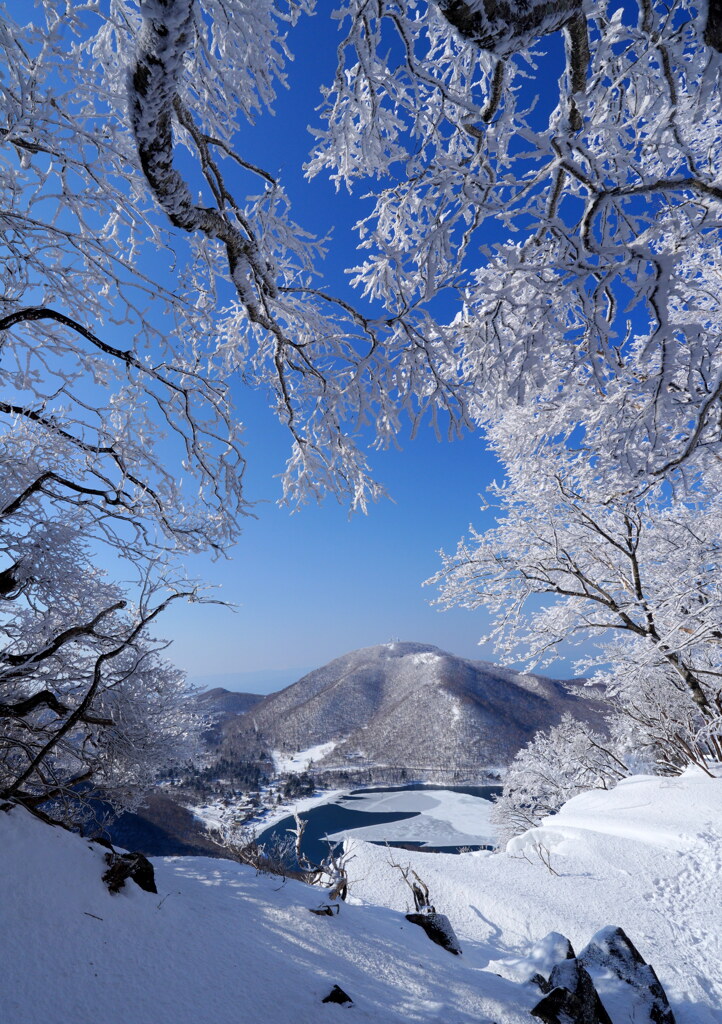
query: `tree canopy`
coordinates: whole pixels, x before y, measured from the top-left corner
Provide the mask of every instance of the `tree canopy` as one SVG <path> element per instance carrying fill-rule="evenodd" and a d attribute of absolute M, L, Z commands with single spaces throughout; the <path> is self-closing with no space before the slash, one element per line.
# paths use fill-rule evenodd
<path fill-rule="evenodd" d="M 443 568 L 446 600 L 487 603 L 499 613 L 497 632 L 510 656 L 518 640 L 536 657 L 577 632 L 625 632 L 605 653 L 620 672 L 635 664 L 649 686 L 680 685 L 692 708 L 681 740 L 688 745 L 720 719 L 717 531 L 722 387 L 720 301 L 720 14 L 718 5 L 534 1 L 344 0 L 332 15 L 338 27 L 337 71 L 324 93 L 306 173 L 329 175 L 339 188 L 372 190 L 375 208 L 359 225 L 359 263 L 351 269 L 355 298 L 335 295 L 323 283 L 326 242 L 296 220 L 279 177 L 243 157 L 243 133 L 283 86 L 298 19 L 328 14 L 311 0 L 93 0 L 87 3 L 40 0 L 32 21 L 6 15 L 0 37 L 4 60 L 0 157 L 2 457 L 3 722 L 9 723 L 3 792 L 27 798 L 73 788 L 119 716 L 99 709 L 102 694 L 175 689 L 176 676 L 161 665 L 147 628 L 168 600 L 199 593 L 177 568 L 187 551 L 223 551 L 235 539 L 244 508 L 243 458 L 227 380 L 234 375 L 263 391 L 290 435 L 284 497 L 294 504 L 332 492 L 360 510 L 380 494 L 367 447 L 393 444 L 404 421 L 432 421 L 441 431 L 481 430 L 506 468 L 498 530 L 461 547 Z M 97 544 L 109 546 L 137 571 L 129 596 L 92 568 Z M 538 593 L 562 599 L 556 610 L 525 619 L 525 598 Z"/>

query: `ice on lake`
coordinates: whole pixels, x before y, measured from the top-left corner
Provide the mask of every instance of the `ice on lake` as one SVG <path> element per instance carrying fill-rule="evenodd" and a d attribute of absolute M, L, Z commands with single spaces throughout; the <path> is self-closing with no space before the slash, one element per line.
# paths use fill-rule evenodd
<path fill-rule="evenodd" d="M 335 802 L 341 807 L 372 814 L 413 813 L 414 817 L 342 830 L 329 835 L 328 839 L 339 840 L 349 836 L 373 842 L 412 843 L 425 847 L 493 846 L 496 841 L 495 830 L 490 820 L 493 803 L 478 796 L 448 790 L 412 789 L 381 792 L 363 792 L 347 796 Z"/>

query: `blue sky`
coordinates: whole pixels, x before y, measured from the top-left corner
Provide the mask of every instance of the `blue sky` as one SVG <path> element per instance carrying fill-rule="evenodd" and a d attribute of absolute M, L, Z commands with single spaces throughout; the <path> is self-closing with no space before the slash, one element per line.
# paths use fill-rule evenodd
<path fill-rule="evenodd" d="M 452 549 L 471 521 L 478 527 L 492 523 L 488 513 L 480 512 L 479 494 L 499 472 L 478 435 L 440 444 L 429 429 L 401 450 L 373 454 L 372 465 L 393 499 L 371 508 L 368 516 L 348 517 L 347 510 L 329 499 L 323 506 L 308 506 L 294 515 L 278 507 L 279 480 L 288 450 L 288 437 L 266 407 L 262 396 L 237 386 L 236 409 L 247 430 L 247 497 L 256 503 L 257 518 L 247 521 L 242 539 L 224 563 L 189 562 L 189 571 L 222 587 L 218 595 L 236 606 L 235 612 L 214 606 L 173 607 L 164 617 L 160 630 L 174 642 L 169 655 L 198 682 L 262 692 L 295 681 L 301 674 L 355 648 L 385 642 L 391 638 L 429 642 L 462 656 L 493 660 L 493 651 L 476 645 L 486 626 L 481 614 L 460 609 L 444 612 L 430 606 L 435 591 L 420 584 L 439 568 L 438 548 Z M 321 83 L 333 81 L 337 25 L 322 14 L 293 30 L 289 39 L 297 60 L 289 67 L 290 89 L 279 96 L 274 117 L 265 117 L 238 139 L 238 153 L 280 177 L 292 199 L 295 220 L 322 235 L 332 226 L 335 236 L 326 272 L 335 291 L 349 290 L 341 269 L 356 262 L 352 224 L 369 209 L 368 201 L 339 192 L 326 180 L 305 181 L 301 169 L 313 141 L 305 126 L 315 121 Z"/>
<path fill-rule="evenodd" d="M 161 630 L 174 640 L 172 658 L 198 680 L 233 688 L 281 685 L 347 651 L 393 639 L 428 641 L 463 656 L 492 658 L 476 646 L 483 625 L 479 614 L 463 610 L 443 612 L 429 606 L 435 591 L 420 584 L 438 568 L 437 548 L 452 548 L 470 520 L 481 526 L 478 493 L 492 468 L 479 437 L 468 437 L 451 445 L 438 442 L 429 433 L 401 450 L 382 453 L 374 461 L 393 498 L 373 506 L 368 515 L 349 516 L 346 509 L 332 501 L 291 514 L 275 504 L 279 485 L 273 474 L 283 467 L 286 445 L 285 432 L 253 401 L 247 401 L 243 412 L 247 423 L 249 466 L 247 484 L 251 497 L 259 500 L 256 519 L 249 519 L 230 560 L 197 566 L 205 578 L 222 586 L 219 595 L 237 605 L 236 612 L 214 606 L 176 606 L 165 614 Z"/>

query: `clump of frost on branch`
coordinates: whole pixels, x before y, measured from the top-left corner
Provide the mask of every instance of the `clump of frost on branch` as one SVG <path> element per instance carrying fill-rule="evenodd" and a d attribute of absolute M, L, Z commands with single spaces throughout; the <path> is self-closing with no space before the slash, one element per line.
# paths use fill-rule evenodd
<path fill-rule="evenodd" d="M 380 176 L 375 211 L 362 224 L 363 259 L 354 279 L 368 297 L 382 300 L 407 326 L 418 323 L 420 339 L 453 335 L 456 377 L 441 373 L 443 381 L 475 423 L 492 427 L 511 405 L 518 406 L 519 418 L 508 423 L 510 454 L 574 436 L 583 457 L 625 489 L 678 472 L 690 485 L 700 464 L 716 474 L 717 414 L 722 388 L 719 366 L 720 311 L 714 280 L 720 257 L 718 224 L 722 188 L 715 171 L 720 143 L 720 59 L 709 29 L 717 14 L 683 3 L 672 16 L 663 5 L 643 1 L 634 12 L 596 3 L 564 4 L 498 5 L 445 2 L 414 5 L 387 0 L 373 7 L 351 0 L 340 9 L 346 34 L 335 84 L 329 92 L 310 172 L 329 170 L 347 186 L 367 178 L 369 165 Z M 566 43 L 555 106 L 546 114 L 539 101 L 551 78 L 542 35 L 563 24 Z M 501 58 L 472 27 L 495 7 L 517 40 Z M 433 320 L 428 301 L 442 292 L 459 297 L 458 318 L 444 323 Z M 542 19 L 527 32 L 521 19 Z M 401 180 L 383 180 L 401 165 Z M 519 48 L 536 41 L 536 52 Z"/>

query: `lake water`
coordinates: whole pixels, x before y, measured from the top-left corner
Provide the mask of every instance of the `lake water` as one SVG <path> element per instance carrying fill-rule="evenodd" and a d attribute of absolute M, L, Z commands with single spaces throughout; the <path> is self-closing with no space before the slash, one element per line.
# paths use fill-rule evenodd
<path fill-rule="evenodd" d="M 354 791 L 305 811 L 301 815 L 307 822 L 302 848 L 307 857 L 317 863 L 329 851 L 325 836 L 339 843 L 347 833 L 371 842 L 398 847 L 457 853 L 463 849 L 489 849 L 495 842 L 494 830 L 489 821 L 491 798 L 502 790 L 497 786 L 474 786 L 452 787 L 418 785 L 403 787 L 381 787 Z M 290 815 L 263 831 L 258 842 L 267 843 L 284 836 L 296 825 Z"/>

